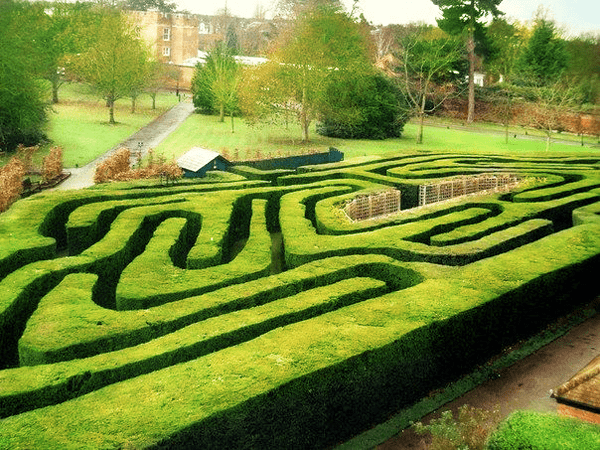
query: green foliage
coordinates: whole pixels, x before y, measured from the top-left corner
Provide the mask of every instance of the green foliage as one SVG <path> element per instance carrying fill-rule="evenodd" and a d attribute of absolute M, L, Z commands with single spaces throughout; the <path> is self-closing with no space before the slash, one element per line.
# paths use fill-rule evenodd
<path fill-rule="evenodd" d="M 550 414 L 544 414 L 532 411 L 516 411 L 500 424 L 496 432 L 491 436 L 487 450 L 592 450 L 599 448 L 600 443 L 600 427 L 577 419 Z"/>
<path fill-rule="evenodd" d="M 429 424 L 425 425 L 420 422 L 413 424 L 413 428 L 416 433 L 421 435 L 430 434 L 433 438 L 429 450 L 484 450 L 489 436 L 494 430 L 500 420 L 500 410 L 489 411 L 473 407 L 465 404 L 458 409 L 458 413 L 456 419 L 451 411 L 447 410 L 442 412 L 440 418 L 431 420 Z"/>
<path fill-rule="evenodd" d="M 297 115 L 302 131 L 302 138 L 306 143 L 309 139 L 309 129 L 311 122 L 319 117 L 329 107 L 330 101 L 328 94 L 333 86 L 349 79 L 366 80 L 365 75 L 371 75 L 373 71 L 369 56 L 368 42 L 361 26 L 346 14 L 332 8 L 306 9 L 287 31 L 283 33 L 276 49 L 272 55 L 269 62 L 248 74 L 250 79 L 245 87 L 246 105 L 246 113 L 261 117 L 261 110 L 270 113 L 277 109 Z"/>
<path fill-rule="evenodd" d="M 388 77 L 382 74 L 376 74 L 365 80 L 347 79 L 331 85 L 328 95 L 330 107 L 322 113 L 323 117 L 317 127 L 317 132 L 325 136 L 349 139 L 384 139 L 392 137 L 400 137 L 404 126 L 408 118 L 406 101 L 399 90 Z"/>
<path fill-rule="evenodd" d="M 30 37 L 27 31 L 31 24 L 29 20 L 30 5 L 12 0 L 5 0 L 0 5 L 0 76 L 0 151 L 12 151 L 20 144 L 31 146 L 37 144 L 45 137 L 44 128 L 47 118 L 46 113 L 47 105 L 44 99 L 44 91 L 36 76 L 35 67 L 29 59 L 35 55 L 31 47 Z"/>
<path fill-rule="evenodd" d="M 234 58 L 234 50 L 222 43 L 208 53 L 204 64 L 200 63 L 196 66 L 191 88 L 194 105 L 198 110 L 206 114 L 218 113 L 222 122 L 226 113 L 232 116 L 238 112 L 238 102 L 237 91 L 242 70 Z"/>
<path fill-rule="evenodd" d="M 485 63 L 490 73 L 498 78 L 502 77 L 505 82 L 511 81 L 520 52 L 523 43 L 516 26 L 506 21 L 506 19 L 497 17 L 492 20 L 486 31 L 488 37 L 490 41 L 490 53 L 486 59 Z"/>
<path fill-rule="evenodd" d="M 176 11 L 177 7 L 177 3 L 169 3 L 164 0 L 125 0 L 125 5 L 126 9 L 141 11 L 145 11 L 149 9 L 157 9 L 163 13 L 172 13 Z"/>
<path fill-rule="evenodd" d="M 519 154 L 415 153 L 368 157 L 304 169 L 294 176 L 271 173 L 272 183 L 225 177 L 168 187 L 128 183 L 77 191 L 43 193 L 18 202 L 0 218 L 0 406 L 1 446 L 9 448 L 111 448 L 116 447 L 231 448 L 305 449 L 329 447 L 373 425 L 482 363 L 502 348 L 535 331 L 573 307 L 573 299 L 584 298 L 600 261 L 598 156 L 528 158 Z M 351 223 L 330 210 L 349 198 L 389 186 L 401 187 L 403 194 L 436 180 L 500 169 L 538 178 L 513 192 L 475 195 L 450 203 L 441 203 L 362 223 Z M 475 413 L 444 424 L 445 428 L 478 429 L 483 419 Z M 285 271 L 264 270 L 278 258 Z M 55 250 L 72 249 L 68 256 Z"/>
<path fill-rule="evenodd" d="M 568 56 L 565 50 L 565 42 L 557 36 L 554 23 L 548 20 L 541 18 L 537 22 L 534 28 L 533 33 L 522 53 L 518 61 L 518 68 L 521 76 L 526 83 L 530 82 L 537 86 L 549 84 L 558 81 L 567 65 L 568 60 Z"/>
<path fill-rule="evenodd" d="M 124 97 L 129 97 L 133 92 L 138 91 L 146 84 L 150 68 L 148 61 L 149 51 L 139 34 L 139 30 L 129 23 L 126 17 L 118 11 L 110 10 L 104 10 L 101 15 L 99 25 L 88 30 L 89 45 L 82 53 L 72 56 L 68 62 L 68 67 L 83 80 L 92 85 L 100 97 L 106 100 L 106 104 L 109 108 L 109 124 L 115 124 L 114 105 L 117 100 Z"/>

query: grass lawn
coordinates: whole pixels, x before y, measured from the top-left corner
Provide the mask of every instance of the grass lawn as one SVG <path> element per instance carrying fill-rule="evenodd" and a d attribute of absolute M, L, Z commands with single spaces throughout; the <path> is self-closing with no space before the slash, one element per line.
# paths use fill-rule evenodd
<path fill-rule="evenodd" d="M 157 94 L 156 109 L 151 109 L 152 101 L 149 95 L 142 95 L 138 99 L 135 113 L 131 113 L 131 99 L 122 99 L 116 102 L 115 113 L 116 125 L 108 125 L 108 111 L 103 100 L 94 95 L 87 86 L 78 84 L 66 84 L 59 91 L 59 104 L 53 105 L 48 114 L 49 122 L 47 130 L 47 134 L 53 146 L 59 146 L 63 148 L 63 163 L 66 168 L 85 165 L 134 133 L 158 116 L 177 103 L 177 97 L 170 93 L 165 92 Z M 40 151 L 34 160 L 34 164 L 41 166 L 42 157 L 49 151 L 49 146 Z M 0 166 L 7 163 L 9 156 L 0 157 Z"/>
<path fill-rule="evenodd" d="M 329 138 L 318 135 L 313 125 L 310 144 L 302 143 L 300 130 L 297 124 L 290 124 L 288 128 L 284 126 L 251 126 L 241 119 L 235 120 L 235 132 L 232 133 L 230 122 L 220 123 L 217 116 L 209 116 L 196 114 L 189 117 L 183 125 L 166 139 L 156 150 L 169 159 L 178 157 L 194 146 L 200 146 L 220 152 L 226 152 L 232 157 L 237 153 L 240 159 L 254 159 L 258 152 L 262 155 L 282 153 L 300 153 L 311 150 L 323 151 L 332 146 L 344 152 L 346 159 L 366 155 L 393 152 L 441 151 L 509 153 L 521 153 L 547 155 L 545 139 L 533 139 L 522 131 L 517 138 L 511 137 L 507 145 L 501 129 L 485 128 L 480 123 L 473 127 L 473 131 L 466 131 L 452 127 L 426 126 L 423 145 L 416 145 L 417 124 L 407 123 L 402 138 L 382 140 L 350 140 Z M 581 153 L 590 151 L 589 145 L 584 147 L 553 142 L 550 149 L 554 153 Z"/>

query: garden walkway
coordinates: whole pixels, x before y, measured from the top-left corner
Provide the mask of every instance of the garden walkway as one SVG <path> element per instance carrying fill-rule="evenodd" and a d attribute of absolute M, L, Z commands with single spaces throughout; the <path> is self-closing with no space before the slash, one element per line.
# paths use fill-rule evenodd
<path fill-rule="evenodd" d="M 120 148 L 127 147 L 133 152 L 140 150 L 144 156 L 148 150 L 157 146 L 186 119 L 194 110 L 193 104 L 189 101 L 183 101 L 163 114 L 131 136 L 88 164 L 82 167 L 67 169 L 72 173 L 70 177 L 56 187 L 55 189 L 60 190 L 78 189 L 92 186 L 95 169 L 98 164 Z"/>

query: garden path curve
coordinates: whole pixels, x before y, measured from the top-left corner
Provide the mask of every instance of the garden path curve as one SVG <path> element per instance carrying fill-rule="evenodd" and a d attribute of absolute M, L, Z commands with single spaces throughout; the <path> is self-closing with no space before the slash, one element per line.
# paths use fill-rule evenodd
<path fill-rule="evenodd" d="M 126 140 L 117 145 L 104 154 L 82 167 L 69 169 L 71 176 L 54 189 L 65 190 L 85 188 L 93 185 L 94 172 L 97 165 L 120 148 L 126 147 L 134 151 L 141 150 L 143 156 L 148 150 L 157 146 L 184 121 L 194 112 L 194 105 L 189 101 L 183 101 L 178 104 L 132 135 Z"/>

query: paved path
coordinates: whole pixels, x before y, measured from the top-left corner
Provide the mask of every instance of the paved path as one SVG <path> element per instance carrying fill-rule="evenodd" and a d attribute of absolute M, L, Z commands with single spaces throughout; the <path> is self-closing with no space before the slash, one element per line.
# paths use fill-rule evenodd
<path fill-rule="evenodd" d="M 60 190 L 78 189 L 88 187 L 94 185 L 93 178 L 95 169 L 98 164 L 120 148 L 125 147 L 129 148 L 133 152 L 141 149 L 143 155 L 145 155 L 149 149 L 156 147 L 172 132 L 194 111 L 194 107 L 192 103 L 188 101 L 184 101 L 169 110 L 116 146 L 83 167 L 68 169 L 71 173 L 70 177 L 56 187 L 55 189 Z"/>

